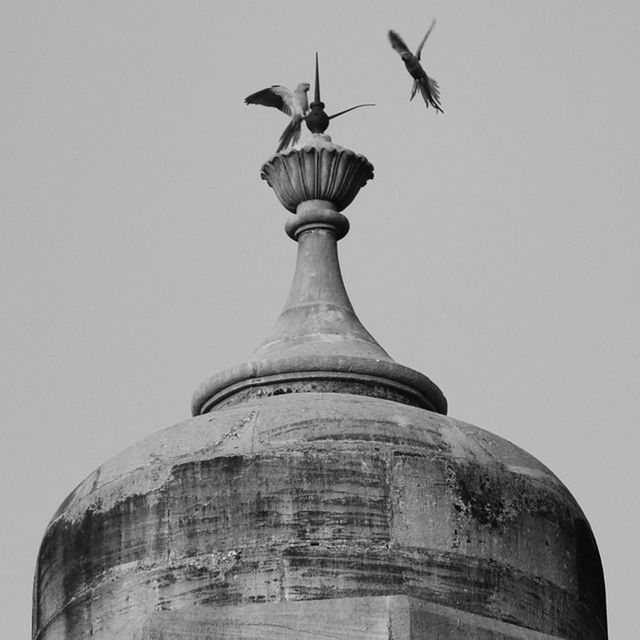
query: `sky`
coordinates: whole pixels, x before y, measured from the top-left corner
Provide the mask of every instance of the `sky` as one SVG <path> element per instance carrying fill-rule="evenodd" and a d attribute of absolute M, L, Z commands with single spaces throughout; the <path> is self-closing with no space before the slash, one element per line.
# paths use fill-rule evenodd
<path fill-rule="evenodd" d="M 50 518 L 67 494 L 96 467 L 136 441 L 188 417 L 192 391 L 210 375 L 241 362 L 269 334 L 285 300 L 295 261 L 295 244 L 283 233 L 288 214 L 259 175 L 288 119 L 276 110 L 242 104 L 245 96 L 267 86 L 312 81 L 314 53 L 319 52 L 323 99 L 330 114 L 365 101 L 377 104 L 334 119 L 328 132 L 336 143 L 367 156 L 376 174 L 346 211 L 352 230 L 339 246 L 344 280 L 360 320 L 394 359 L 427 375 L 442 388 L 449 401 L 449 415 L 492 431 L 536 455 L 568 486 L 592 524 L 604 564 L 611 638 L 635 637 L 638 575 L 640 362 L 638 274 L 640 270 L 640 134 L 639 103 L 640 5 L 635 2 L 549 1 L 365 2 L 55 1 L 6 0 L 0 3 L 0 245 L 2 444 L 0 451 L 3 568 L 0 603 L 6 638 L 29 636 L 32 580 L 39 543 Z M 443 115 L 409 100 L 411 81 L 385 34 L 391 27 L 415 48 L 434 16 L 438 22 L 423 51 L 423 64 L 440 85 Z"/>

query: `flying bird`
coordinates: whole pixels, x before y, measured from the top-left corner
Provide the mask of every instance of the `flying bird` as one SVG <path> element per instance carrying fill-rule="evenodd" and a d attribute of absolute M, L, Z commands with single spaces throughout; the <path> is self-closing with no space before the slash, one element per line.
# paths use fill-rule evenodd
<path fill-rule="evenodd" d="M 436 21 L 435 18 L 432 23 L 417 49 L 416 54 L 412 54 L 400 36 L 395 31 L 389 30 L 388 35 L 392 48 L 398 52 L 411 76 L 414 80 L 410 100 L 414 98 L 418 89 L 419 89 L 424 100 L 427 108 L 431 105 L 438 111 L 443 112 L 440 105 L 439 87 L 436 81 L 427 75 L 420 62 L 421 53 L 427 39 L 435 25 Z"/>
<path fill-rule="evenodd" d="M 299 140 L 302 122 L 309 110 L 307 93 L 310 88 L 309 83 L 300 83 L 293 91 L 281 85 L 275 85 L 252 94 L 245 98 L 245 104 L 255 104 L 277 108 L 286 114 L 291 116 L 291 120 L 281 135 L 277 152 L 281 151 Z"/>

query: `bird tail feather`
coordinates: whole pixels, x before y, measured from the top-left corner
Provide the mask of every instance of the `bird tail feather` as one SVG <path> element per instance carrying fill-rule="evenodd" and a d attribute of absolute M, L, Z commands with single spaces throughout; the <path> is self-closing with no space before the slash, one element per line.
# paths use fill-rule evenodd
<path fill-rule="evenodd" d="M 439 102 L 439 88 L 437 82 L 431 78 L 427 76 L 426 81 L 420 82 L 419 84 L 421 93 L 427 108 L 431 105 L 439 112 L 444 113 Z"/>
<path fill-rule="evenodd" d="M 440 104 L 440 95 L 438 83 L 432 78 L 428 77 L 428 81 L 431 95 L 432 99 L 431 103 L 434 108 L 443 113 Z"/>
<path fill-rule="evenodd" d="M 292 119 L 283 132 L 280 138 L 277 153 L 285 149 L 289 146 L 297 143 L 300 137 L 302 118 L 292 118 Z"/>

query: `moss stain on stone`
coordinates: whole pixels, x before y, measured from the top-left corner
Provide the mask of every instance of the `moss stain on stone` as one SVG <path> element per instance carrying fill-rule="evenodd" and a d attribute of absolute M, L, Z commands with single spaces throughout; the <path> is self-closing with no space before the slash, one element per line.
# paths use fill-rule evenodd
<path fill-rule="evenodd" d="M 493 467 L 471 463 L 457 465 L 451 464 L 447 465 L 447 472 L 449 484 L 454 494 L 453 506 L 458 511 L 473 518 L 481 524 L 496 527 L 516 519 L 522 510 L 525 491 L 525 483 L 522 478 L 514 474 L 509 474 L 500 464 Z"/>

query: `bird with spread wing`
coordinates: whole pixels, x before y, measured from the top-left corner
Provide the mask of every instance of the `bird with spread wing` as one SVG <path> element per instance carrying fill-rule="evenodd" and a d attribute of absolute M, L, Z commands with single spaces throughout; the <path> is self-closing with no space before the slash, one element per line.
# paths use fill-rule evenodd
<path fill-rule="evenodd" d="M 388 33 L 389 40 L 394 50 L 398 52 L 411 76 L 414 80 L 410 100 L 414 98 L 419 89 L 427 107 L 432 106 L 438 111 L 443 112 L 440 103 L 439 87 L 436 81 L 427 75 L 420 62 L 421 53 L 428 37 L 435 26 L 436 20 L 434 19 L 418 48 L 415 55 L 410 51 L 400 36 L 395 32 L 391 30 Z"/>
<path fill-rule="evenodd" d="M 291 120 L 281 135 L 277 153 L 296 143 L 300 137 L 302 123 L 309 110 L 307 93 L 310 88 L 309 83 L 300 83 L 294 91 L 280 85 L 275 85 L 252 94 L 245 98 L 245 103 L 274 107 L 291 116 Z"/>

